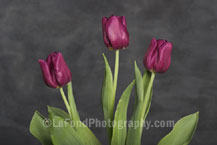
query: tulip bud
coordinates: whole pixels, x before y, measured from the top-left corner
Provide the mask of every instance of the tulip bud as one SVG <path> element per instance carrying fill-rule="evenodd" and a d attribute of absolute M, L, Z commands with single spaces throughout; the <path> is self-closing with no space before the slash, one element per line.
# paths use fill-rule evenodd
<path fill-rule="evenodd" d="M 44 81 L 47 85 L 49 87 L 55 88 L 60 87 L 65 85 L 69 82 L 71 81 L 71 73 L 67 65 L 66 64 L 62 55 L 60 52 L 53 52 L 47 57 L 46 61 L 41 59 L 38 60 L 39 63 L 41 68 L 44 80 Z"/>
<path fill-rule="evenodd" d="M 123 16 L 112 16 L 108 18 L 104 17 L 102 19 L 102 26 L 104 42 L 106 46 L 110 49 L 116 49 L 114 50 L 122 49 L 128 46 L 129 44 L 129 34 L 127 30 L 126 21 L 125 17 Z"/>
<path fill-rule="evenodd" d="M 171 57 L 172 47 L 172 43 L 165 40 L 157 40 L 154 38 L 153 38 L 149 47 L 145 55 L 143 63 L 144 63 L 144 65 L 148 70 L 160 73 L 166 72 L 168 69 L 171 63 Z"/>

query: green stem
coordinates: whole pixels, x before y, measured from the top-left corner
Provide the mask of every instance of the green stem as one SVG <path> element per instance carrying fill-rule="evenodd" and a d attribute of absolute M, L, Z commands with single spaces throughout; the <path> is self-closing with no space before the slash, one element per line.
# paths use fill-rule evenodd
<path fill-rule="evenodd" d="M 71 112 L 70 106 L 65 95 L 63 88 L 61 86 L 60 91 L 61 95 L 65 105 L 70 116 L 71 117 L 72 117 Z"/>
<path fill-rule="evenodd" d="M 115 55 L 115 64 L 114 75 L 114 79 L 113 83 L 114 91 L 113 89 L 114 93 L 114 97 L 116 95 L 117 83 L 118 78 L 119 64 L 119 50 L 116 50 Z"/>
<path fill-rule="evenodd" d="M 115 55 L 115 64 L 114 73 L 113 88 L 113 97 L 114 99 L 116 95 L 117 85 L 118 76 L 119 66 L 119 50 L 116 50 Z M 112 130 L 111 128 L 111 133 L 109 139 L 110 137 L 109 144 L 111 144 L 112 136 Z M 112 120 L 113 122 L 113 117 Z M 113 109 L 114 111 L 114 108 Z"/>
<path fill-rule="evenodd" d="M 149 105 L 148 105 L 151 98 L 152 97 L 150 93 L 152 92 L 153 83 L 155 78 L 155 72 L 151 71 L 151 76 L 147 90 L 145 96 L 144 102 L 145 110 L 142 111 L 144 111 L 143 114 L 145 113 L 147 116 L 148 112 L 147 113 L 148 109 Z"/>
<path fill-rule="evenodd" d="M 67 85 L 68 94 L 69 106 L 70 104 L 72 119 L 75 121 L 79 121 L 80 119 L 77 109 L 76 104 L 74 98 L 72 87 L 72 83 L 70 81 Z"/>
<path fill-rule="evenodd" d="M 115 98 L 116 94 L 117 84 L 118 77 L 119 65 L 119 50 L 116 50 L 115 53 L 115 65 L 114 72 L 113 87 L 113 93 L 112 96 L 113 94 L 112 98 Z M 110 128 L 108 128 L 109 140 L 109 144 L 111 144 L 112 136 L 112 127 Z M 110 117 L 111 120 L 109 121 L 113 121 L 113 114 L 111 118 Z M 114 106 L 112 109 L 113 113 L 114 111 Z"/>

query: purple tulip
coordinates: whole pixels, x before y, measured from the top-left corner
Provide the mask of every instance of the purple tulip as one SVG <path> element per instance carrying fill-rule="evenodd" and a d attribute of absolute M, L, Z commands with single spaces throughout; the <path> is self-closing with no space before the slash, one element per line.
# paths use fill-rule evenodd
<path fill-rule="evenodd" d="M 69 82 L 71 81 L 71 73 L 67 65 L 66 64 L 62 55 L 60 52 L 53 52 L 47 57 L 46 61 L 41 59 L 38 60 L 39 63 L 41 68 L 44 80 L 44 81 L 47 85 L 49 87 L 55 88 L 60 87 L 65 85 Z"/>
<path fill-rule="evenodd" d="M 172 43 L 165 40 L 157 40 L 154 38 L 153 38 L 149 47 L 145 55 L 143 63 L 147 69 L 155 72 L 162 73 L 167 71 L 171 63 L 171 57 L 172 47 Z"/>
<path fill-rule="evenodd" d="M 114 50 L 122 49 L 128 46 L 129 44 L 129 34 L 127 30 L 126 21 L 125 17 L 123 16 L 112 16 L 108 18 L 104 17 L 102 19 L 102 26 L 104 42 L 106 46 L 110 49 L 116 49 Z"/>

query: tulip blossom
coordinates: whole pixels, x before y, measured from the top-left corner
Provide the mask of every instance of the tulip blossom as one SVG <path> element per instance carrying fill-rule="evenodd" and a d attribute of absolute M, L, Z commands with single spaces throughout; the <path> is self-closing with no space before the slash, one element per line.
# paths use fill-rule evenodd
<path fill-rule="evenodd" d="M 172 43 L 165 40 L 157 40 L 154 38 L 153 38 L 149 47 L 145 55 L 143 63 L 147 69 L 155 72 L 162 73 L 167 71 L 171 63 L 171 57 L 172 47 Z"/>
<path fill-rule="evenodd" d="M 126 21 L 125 17 L 123 16 L 112 16 L 108 18 L 104 17 L 102 18 L 102 22 L 103 36 L 105 45 L 110 49 L 119 50 L 117 49 L 122 49 L 128 46 L 129 44 L 129 34 L 127 30 Z"/>
<path fill-rule="evenodd" d="M 64 59 L 61 53 L 59 52 L 53 52 L 48 56 L 46 60 L 39 59 L 38 61 L 40 65 L 42 72 L 44 80 L 44 81 L 47 85 L 49 87 L 55 88 L 60 87 L 65 85 L 69 82 L 71 81 L 71 73 L 67 65 L 66 64 Z"/>

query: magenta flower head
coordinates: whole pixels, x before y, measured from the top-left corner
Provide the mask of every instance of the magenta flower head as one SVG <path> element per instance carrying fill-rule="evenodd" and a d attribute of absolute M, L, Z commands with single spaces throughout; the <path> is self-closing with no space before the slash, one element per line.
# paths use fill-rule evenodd
<path fill-rule="evenodd" d="M 116 50 L 126 48 L 129 44 L 129 34 L 127 30 L 126 20 L 124 16 L 112 16 L 108 18 L 104 17 L 102 19 L 102 26 L 104 42 L 106 46 L 110 49 L 112 49 Z"/>
<path fill-rule="evenodd" d="M 41 59 L 38 60 L 39 63 L 41 68 L 44 80 L 48 87 L 57 88 L 65 85 L 69 82 L 71 81 L 71 73 L 67 65 L 66 64 L 64 59 L 61 53 L 59 52 L 53 52 L 47 57 L 46 61 Z"/>
<path fill-rule="evenodd" d="M 172 43 L 165 40 L 157 40 L 154 38 L 153 38 L 149 47 L 145 55 L 143 63 L 144 63 L 144 65 L 148 70 L 160 73 L 166 72 L 168 69 L 171 63 L 171 57 L 172 47 Z"/>

